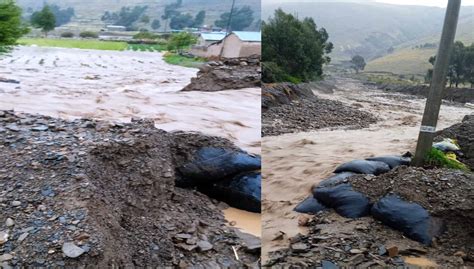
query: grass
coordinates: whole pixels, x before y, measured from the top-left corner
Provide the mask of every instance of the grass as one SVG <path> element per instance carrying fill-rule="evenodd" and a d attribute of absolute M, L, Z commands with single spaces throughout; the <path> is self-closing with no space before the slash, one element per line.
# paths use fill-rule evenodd
<path fill-rule="evenodd" d="M 21 45 L 36 45 L 42 47 L 50 47 L 73 48 L 84 49 L 105 50 L 122 51 L 127 49 L 128 45 L 126 42 L 104 41 L 94 40 L 72 39 L 57 39 L 37 38 L 32 39 L 20 39 L 18 43 Z"/>
<path fill-rule="evenodd" d="M 394 52 L 394 53 L 385 56 L 371 61 L 366 65 L 365 71 L 371 72 L 374 71 L 378 71 L 389 72 L 397 74 L 402 74 L 409 75 L 413 74 L 417 75 L 424 76 L 429 68 L 432 68 L 432 66 L 428 61 L 430 57 L 436 54 L 437 50 L 435 49 L 418 49 L 406 48 Z"/>
<path fill-rule="evenodd" d="M 197 68 L 207 61 L 206 59 L 196 57 L 194 58 L 182 56 L 174 53 L 166 53 L 164 56 L 164 60 L 169 64 L 177 65 L 185 67 Z"/>
<path fill-rule="evenodd" d="M 442 167 L 453 169 L 456 169 L 465 171 L 469 171 L 469 170 L 466 165 L 456 160 L 448 158 L 445 153 L 435 148 L 432 148 L 428 155 L 426 159 L 426 163 L 431 166 Z"/>
<path fill-rule="evenodd" d="M 129 44 L 128 46 L 128 50 L 139 51 L 147 51 L 152 52 L 156 51 L 160 52 L 161 51 L 165 51 L 167 48 L 167 46 L 162 44 L 151 45 L 149 44 Z"/>

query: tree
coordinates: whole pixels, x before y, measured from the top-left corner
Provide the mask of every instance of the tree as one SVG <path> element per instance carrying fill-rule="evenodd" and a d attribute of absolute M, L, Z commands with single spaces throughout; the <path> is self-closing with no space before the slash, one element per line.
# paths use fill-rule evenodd
<path fill-rule="evenodd" d="M 262 63 L 263 73 L 262 80 L 265 82 L 276 82 L 289 81 L 294 82 L 315 80 L 320 78 L 323 73 L 323 65 L 329 63 L 330 59 L 327 55 L 332 51 L 333 45 L 328 40 L 329 36 L 324 28 L 318 29 L 312 18 L 306 18 L 300 21 L 291 14 L 287 14 L 280 9 L 277 9 L 273 17 L 262 24 L 262 37 L 265 45 L 262 49 Z"/>
<path fill-rule="evenodd" d="M 453 49 L 450 58 L 447 75 L 447 80 L 449 83 L 450 88 L 454 85 L 458 89 L 459 85 L 465 82 L 470 82 L 471 74 L 470 65 L 472 64 L 470 60 L 471 58 L 470 54 L 472 49 L 472 45 L 467 47 L 460 41 L 455 41 Z M 429 69 L 426 76 L 426 81 L 431 81 L 432 75 L 432 69 Z M 436 60 L 436 56 L 429 57 L 429 62 L 434 66 Z"/>
<path fill-rule="evenodd" d="M 239 31 L 243 30 L 251 25 L 254 19 L 253 14 L 253 10 L 248 6 L 244 6 L 240 8 L 234 8 L 232 14 L 230 25 L 230 30 Z M 227 28 L 230 16 L 230 12 L 226 12 L 221 15 L 219 19 L 214 22 L 215 26 L 223 28 Z"/>
<path fill-rule="evenodd" d="M 145 15 L 141 17 L 140 22 L 143 23 L 148 24 L 150 21 L 150 17 L 147 15 Z"/>
<path fill-rule="evenodd" d="M 152 29 L 155 30 L 159 29 L 161 27 L 161 23 L 160 20 L 156 19 L 154 19 L 151 25 Z"/>
<path fill-rule="evenodd" d="M 51 11 L 54 15 L 56 19 L 56 23 L 55 26 L 58 27 L 62 25 L 66 24 L 70 22 L 72 17 L 75 15 L 75 11 L 74 8 L 60 9 L 60 7 L 56 5 L 51 5 L 50 8 Z"/>
<path fill-rule="evenodd" d="M 30 30 L 22 23 L 21 18 L 22 11 L 15 3 L 13 0 L 8 0 L 6 1 L 0 1 L 0 53 L 5 52 L 11 49 L 11 46 L 15 45 L 18 39 L 25 34 Z"/>
<path fill-rule="evenodd" d="M 364 70 L 366 63 L 363 57 L 359 55 L 356 55 L 351 59 L 352 67 L 356 72 L 357 73 L 359 73 L 359 70 Z"/>
<path fill-rule="evenodd" d="M 43 33 L 47 36 L 48 32 L 54 30 L 56 23 L 56 19 L 54 15 L 49 6 L 45 5 L 42 10 L 38 12 L 34 12 L 31 17 L 31 22 L 34 27 L 41 28 Z"/>
<path fill-rule="evenodd" d="M 200 11 L 200 12 L 196 14 L 195 19 L 194 17 L 193 27 L 201 27 L 203 24 L 206 16 L 206 12 L 203 10 Z"/>
<path fill-rule="evenodd" d="M 174 50 L 180 52 L 182 51 L 182 49 L 190 46 L 196 43 L 197 39 L 194 35 L 184 32 L 180 32 L 182 33 L 173 34 L 170 39 L 168 45 L 168 50 Z"/>
<path fill-rule="evenodd" d="M 148 6 L 136 6 L 132 7 L 122 7 L 119 12 L 112 13 L 107 11 L 104 14 L 101 19 L 105 22 L 117 25 L 124 26 L 129 30 L 135 28 L 134 25 L 142 16 L 148 8 Z"/>
<path fill-rule="evenodd" d="M 176 29 L 180 30 L 187 27 L 191 27 L 194 23 L 194 18 L 189 14 L 180 14 L 171 18 L 170 25 L 171 29 Z"/>

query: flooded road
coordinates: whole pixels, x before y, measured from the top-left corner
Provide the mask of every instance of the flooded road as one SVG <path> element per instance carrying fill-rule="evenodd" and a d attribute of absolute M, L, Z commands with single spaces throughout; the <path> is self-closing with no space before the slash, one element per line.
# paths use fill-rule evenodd
<path fill-rule="evenodd" d="M 263 233 L 262 242 L 263 246 L 262 259 L 266 261 L 268 252 L 288 246 L 288 242 L 284 240 L 272 241 L 276 234 L 282 231 L 289 237 L 306 231 L 297 225 L 299 214 L 291 210 L 300 202 L 310 194 L 311 187 L 331 175 L 336 166 L 344 162 L 379 155 L 402 154 L 408 151 L 414 152 L 424 106 L 425 99 L 399 94 L 390 94 L 374 89 L 370 89 L 358 82 L 350 79 L 339 79 L 333 94 L 326 94 L 315 92 L 315 94 L 323 98 L 337 100 L 349 105 L 353 105 L 373 114 L 380 119 L 378 123 L 372 125 L 368 128 L 356 130 L 321 130 L 276 136 L 262 138 L 263 172 L 262 212 L 264 212 L 262 219 Z M 461 121 L 464 115 L 474 113 L 473 109 L 456 105 L 442 104 L 438 126 L 439 130 Z"/>
<path fill-rule="evenodd" d="M 0 82 L 0 109 L 39 114 L 68 119 L 87 117 L 104 120 L 129 122 L 132 117 L 151 118 L 155 120 L 155 127 L 169 131 L 179 130 L 188 131 L 197 131 L 209 135 L 225 137 L 249 152 L 260 154 L 260 88 L 254 88 L 216 92 L 180 92 L 196 74 L 199 70 L 166 64 L 159 52 L 107 51 L 35 47 L 17 47 L 9 56 L 0 58 L 0 78 L 18 80 L 20 84 Z M 224 213 L 229 217 L 229 221 L 236 220 L 236 226 L 247 232 L 260 235 L 260 215 L 234 209 L 229 209 Z"/>

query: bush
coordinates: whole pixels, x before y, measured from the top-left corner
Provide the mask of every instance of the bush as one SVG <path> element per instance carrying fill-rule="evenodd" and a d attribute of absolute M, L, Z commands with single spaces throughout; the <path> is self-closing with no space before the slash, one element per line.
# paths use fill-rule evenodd
<path fill-rule="evenodd" d="M 436 149 L 437 148 L 432 148 L 428 155 L 427 160 L 426 158 L 426 163 L 431 166 L 442 167 L 453 169 L 456 169 L 465 171 L 469 171 L 469 170 L 466 165 L 454 159 L 448 158 L 448 156 L 440 150 Z"/>
<path fill-rule="evenodd" d="M 72 38 L 74 37 L 74 33 L 70 32 L 65 32 L 60 35 L 62 38 Z"/>
<path fill-rule="evenodd" d="M 99 37 L 97 33 L 96 32 L 88 31 L 83 31 L 85 32 L 81 32 L 80 35 L 81 38 L 97 38 Z"/>
<path fill-rule="evenodd" d="M 143 32 L 139 32 L 139 33 L 134 35 L 133 38 L 134 39 L 158 39 L 159 37 L 158 35 L 148 32 L 141 31 Z"/>

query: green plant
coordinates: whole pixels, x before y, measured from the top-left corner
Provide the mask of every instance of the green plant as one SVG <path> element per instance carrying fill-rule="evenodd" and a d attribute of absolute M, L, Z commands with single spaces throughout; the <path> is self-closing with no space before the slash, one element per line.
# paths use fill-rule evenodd
<path fill-rule="evenodd" d="M 469 170 L 466 165 L 456 160 L 451 159 L 446 156 L 446 154 L 439 150 L 435 148 L 432 148 L 428 155 L 426 159 L 426 164 L 430 166 L 443 167 L 452 169 L 456 169 L 465 171 L 469 171 Z"/>
<path fill-rule="evenodd" d="M 177 51 L 179 52 L 188 47 L 196 43 L 197 39 L 194 35 L 184 32 L 180 32 L 182 33 L 173 34 L 170 39 L 168 43 L 168 50 L 173 51 Z"/>
<path fill-rule="evenodd" d="M 26 34 L 29 30 L 26 26 L 22 24 L 21 20 L 21 16 L 22 10 L 11 0 L 5 1 L 0 1 L 0 53 L 9 51 L 12 45 L 15 45 L 17 41 L 22 35 Z"/>
<path fill-rule="evenodd" d="M 85 32 L 81 32 L 80 35 L 81 38 L 97 38 L 99 37 L 97 33 L 96 32 L 88 31 L 83 31 Z"/>
<path fill-rule="evenodd" d="M 49 6 L 46 5 L 42 10 L 38 12 L 34 12 L 31 17 L 31 24 L 37 28 L 41 28 L 43 33 L 47 36 L 48 32 L 54 30 L 56 25 L 56 19 L 54 14 L 51 10 Z"/>
<path fill-rule="evenodd" d="M 74 37 L 74 33 L 70 32 L 64 32 L 63 34 L 62 32 L 60 36 L 64 38 L 70 38 Z"/>

